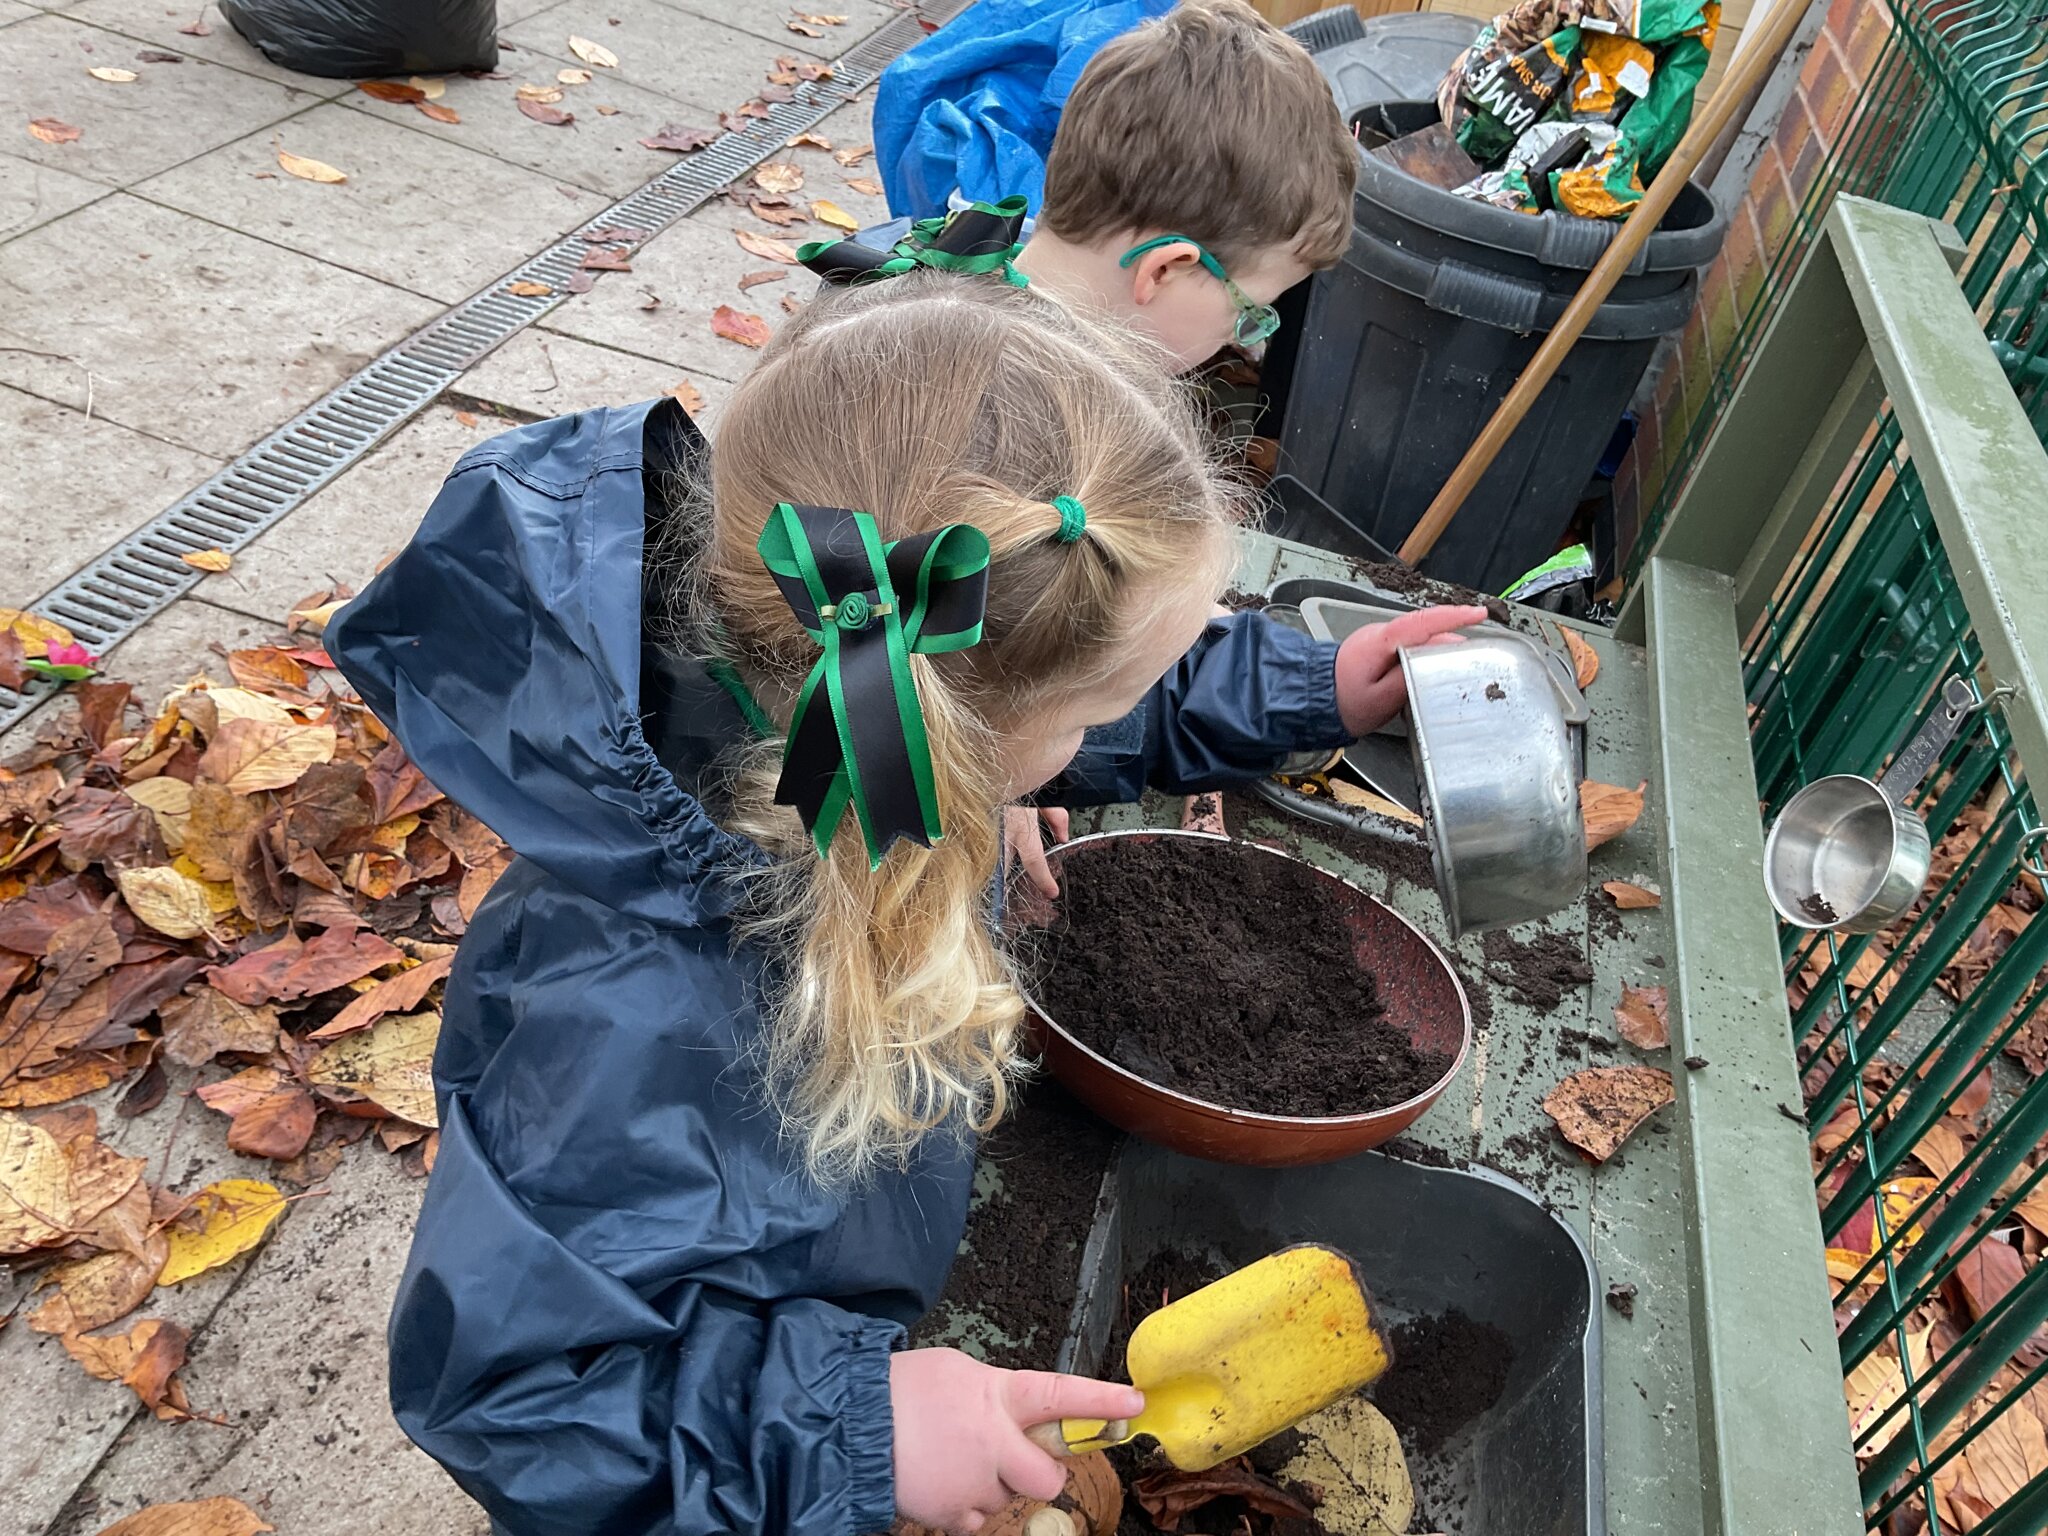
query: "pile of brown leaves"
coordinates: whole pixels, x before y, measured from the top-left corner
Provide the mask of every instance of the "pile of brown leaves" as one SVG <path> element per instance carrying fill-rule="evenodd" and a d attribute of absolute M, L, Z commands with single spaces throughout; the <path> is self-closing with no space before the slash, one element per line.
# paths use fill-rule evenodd
<path fill-rule="evenodd" d="M 184 1358 L 185 1330 L 155 1318 L 103 1335 L 153 1294 L 248 1251 L 284 1211 L 288 1198 L 269 1182 L 236 1178 L 188 1194 L 150 1185 L 143 1164 L 100 1141 L 98 1111 L 74 1101 L 125 1082 L 112 1114 L 131 1119 L 189 1092 L 221 1116 L 229 1148 L 274 1162 L 278 1181 L 301 1188 L 318 1183 L 351 1145 L 372 1133 L 416 1175 L 432 1166 L 437 1138 L 429 1068 L 439 1026 L 438 991 L 468 920 L 510 859 L 500 840 L 429 785 L 316 646 L 283 639 L 223 655 L 226 678 L 196 676 L 146 718 L 125 682 L 87 681 L 29 749 L 0 766 L 0 1262 L 28 1275 L 39 1298 L 27 1325 L 56 1335 L 92 1375 L 125 1383 L 161 1418 L 192 1414 L 174 1374 Z M 333 610 L 323 596 L 301 607 L 319 623 Z"/>

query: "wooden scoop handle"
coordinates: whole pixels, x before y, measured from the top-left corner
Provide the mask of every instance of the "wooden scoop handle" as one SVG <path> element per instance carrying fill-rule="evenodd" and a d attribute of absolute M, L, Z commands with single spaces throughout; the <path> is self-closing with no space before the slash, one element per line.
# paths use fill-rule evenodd
<path fill-rule="evenodd" d="M 1055 1458 L 1066 1459 L 1087 1451 L 1122 1442 L 1130 1437 L 1129 1420 L 1119 1419 L 1110 1421 L 1076 1420 L 1048 1421 L 1031 1426 L 1026 1431 L 1026 1438 Z"/>

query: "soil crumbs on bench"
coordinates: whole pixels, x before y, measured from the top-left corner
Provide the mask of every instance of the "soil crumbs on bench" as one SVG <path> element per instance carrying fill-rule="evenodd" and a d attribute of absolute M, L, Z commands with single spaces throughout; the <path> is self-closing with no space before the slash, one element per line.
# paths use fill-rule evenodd
<path fill-rule="evenodd" d="M 1507 931 L 1497 929 L 1483 934 L 1482 947 L 1492 979 L 1515 993 L 1526 1004 L 1544 1015 L 1556 1011 L 1568 992 L 1589 986 L 1594 976 L 1582 942 L 1566 934 L 1547 932 L 1528 942 L 1511 937 Z"/>
<path fill-rule="evenodd" d="M 1357 964 L 1349 935 L 1321 880 L 1302 866 L 1246 848 L 1168 839 L 1146 845 L 1115 840 L 1064 861 L 1058 922 L 1044 933 L 1036 998 L 1061 1025 L 1099 1052 L 1146 1079 L 1210 1101 L 1281 1116 L 1325 1116 L 1357 1113 L 1401 1102 L 1430 1088 L 1450 1065 L 1447 1055 L 1417 1049 L 1402 1030 L 1385 1021 L 1374 978 Z"/>
<path fill-rule="evenodd" d="M 938 1304 L 911 1332 L 912 1347 L 951 1345 L 1004 1369 L 1054 1370 L 1077 1290 L 1081 1256 L 1117 1133 L 1049 1081 L 1029 1084 L 1021 1107 L 982 1142 L 976 1176 L 977 1194 L 992 1172 L 997 1186 L 971 1210 L 963 1243 Z"/>

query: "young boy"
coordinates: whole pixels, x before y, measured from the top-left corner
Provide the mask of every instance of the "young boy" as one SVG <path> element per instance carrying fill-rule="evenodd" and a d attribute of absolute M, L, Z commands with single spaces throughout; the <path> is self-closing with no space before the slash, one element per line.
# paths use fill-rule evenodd
<path fill-rule="evenodd" d="M 1069 96 L 1048 158 L 1043 203 L 1018 265 L 1028 277 L 1070 302 L 1088 302 L 1163 345 L 1180 368 L 1193 368 L 1232 340 L 1248 346 L 1270 336 L 1279 323 L 1271 304 L 1303 277 L 1339 262 L 1349 245 L 1357 149 L 1322 75 L 1304 49 L 1240 0 L 1183 0 L 1173 11 L 1108 43 L 1090 61 Z"/>

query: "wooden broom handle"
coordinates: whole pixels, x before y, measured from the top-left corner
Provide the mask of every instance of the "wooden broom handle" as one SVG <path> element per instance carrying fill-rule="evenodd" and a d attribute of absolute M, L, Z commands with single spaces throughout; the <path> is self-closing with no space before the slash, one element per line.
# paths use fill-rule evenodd
<path fill-rule="evenodd" d="M 1412 566 L 1426 557 L 1615 286 L 1743 100 L 1773 66 L 1809 8 L 1808 0 L 1777 0 L 1760 37 L 1731 67 L 1703 113 L 1694 119 L 1685 135 L 1509 392 L 1401 546 L 1399 558 Z"/>

